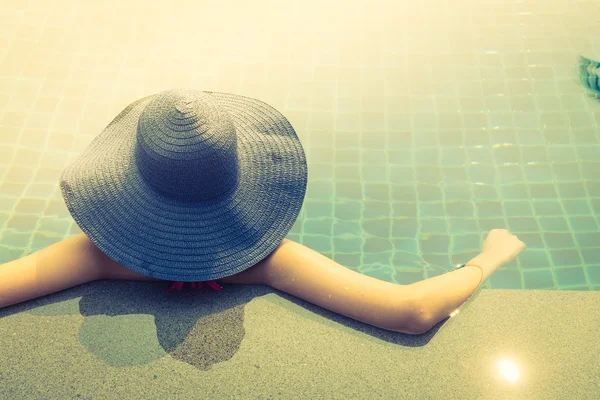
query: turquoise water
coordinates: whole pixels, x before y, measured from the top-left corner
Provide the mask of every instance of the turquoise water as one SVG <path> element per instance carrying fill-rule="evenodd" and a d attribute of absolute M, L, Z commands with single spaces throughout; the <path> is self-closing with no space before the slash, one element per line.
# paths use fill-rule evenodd
<path fill-rule="evenodd" d="M 20 19 L 2 19 L 0 39 L 6 49 L 0 59 L 0 262 L 12 260 L 80 232 L 64 205 L 58 185 L 60 172 L 129 102 L 174 86 L 242 94 L 268 102 L 287 116 L 304 144 L 309 163 L 309 187 L 301 215 L 288 236 L 359 272 L 402 285 L 440 274 L 476 255 L 489 229 L 506 227 L 529 247 L 484 284 L 491 288 L 580 290 L 600 290 L 600 101 L 587 93 L 578 78 L 578 55 L 600 55 L 598 35 L 583 3 L 561 2 L 502 3 L 493 6 L 467 2 L 458 8 L 444 2 L 432 1 L 409 5 L 354 2 L 321 4 L 318 13 L 301 6 L 275 5 L 264 11 L 248 10 L 231 15 L 226 5 L 210 5 L 210 17 L 202 21 L 202 31 L 211 33 L 211 38 L 191 43 L 180 38 L 199 33 L 190 28 L 199 24 L 182 11 L 151 8 L 121 19 L 121 10 L 93 5 L 65 5 L 66 12 L 57 13 L 48 8 L 25 8 Z"/>

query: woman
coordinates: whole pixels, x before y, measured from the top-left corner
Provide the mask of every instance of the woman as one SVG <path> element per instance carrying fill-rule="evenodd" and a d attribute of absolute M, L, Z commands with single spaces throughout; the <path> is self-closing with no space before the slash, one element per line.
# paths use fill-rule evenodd
<path fill-rule="evenodd" d="M 298 215 L 305 195 L 307 179 L 306 161 L 302 147 L 292 127 L 282 114 L 261 101 L 231 94 L 180 89 L 167 91 L 138 100 L 124 109 L 61 176 L 61 190 L 69 211 L 83 232 L 25 257 L 0 266 L 0 308 L 98 279 L 122 279 L 177 282 L 172 286 L 180 290 L 184 282 L 206 282 L 217 291 L 221 284 L 265 284 L 341 314 L 384 329 L 411 334 L 423 334 L 457 308 L 499 267 L 512 259 L 526 247 L 517 237 L 504 230 L 492 230 L 484 242 L 482 252 L 460 269 L 410 285 L 397 285 L 357 273 L 295 242 L 285 239 Z"/>

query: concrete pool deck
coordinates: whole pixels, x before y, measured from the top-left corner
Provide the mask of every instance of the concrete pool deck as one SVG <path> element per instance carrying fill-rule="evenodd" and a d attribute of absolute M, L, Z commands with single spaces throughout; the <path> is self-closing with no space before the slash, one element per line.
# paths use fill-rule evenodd
<path fill-rule="evenodd" d="M 600 392 L 600 292 L 479 289 L 453 318 L 446 319 L 427 334 L 412 336 L 382 330 L 336 314 L 265 286 L 227 285 L 219 292 L 206 290 L 167 293 L 162 282 L 97 281 L 0 310 L 0 399 L 145 399 L 149 398 L 190 399 L 207 398 L 230 399 L 372 399 L 597 399 Z"/>

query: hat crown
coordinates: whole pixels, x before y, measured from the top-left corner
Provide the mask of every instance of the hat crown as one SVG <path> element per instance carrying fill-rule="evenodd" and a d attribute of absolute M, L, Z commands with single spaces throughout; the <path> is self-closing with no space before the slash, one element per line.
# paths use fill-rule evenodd
<path fill-rule="evenodd" d="M 233 191 L 237 185 L 238 171 L 237 138 L 235 127 L 228 112 L 205 92 L 185 89 L 176 89 L 161 92 L 147 104 L 139 117 L 136 138 L 135 162 L 144 180 L 155 190 L 166 196 L 180 201 L 193 202 L 218 199 Z"/>

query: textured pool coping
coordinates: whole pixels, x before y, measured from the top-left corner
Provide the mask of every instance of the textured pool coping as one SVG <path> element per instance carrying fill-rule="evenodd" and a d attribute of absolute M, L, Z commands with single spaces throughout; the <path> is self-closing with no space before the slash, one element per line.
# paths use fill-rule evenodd
<path fill-rule="evenodd" d="M 296 399 L 336 398 L 553 399 L 596 399 L 600 389 L 600 347 L 598 340 L 600 321 L 600 292 L 480 289 L 455 315 L 424 335 L 412 336 L 386 331 L 346 318 L 265 286 L 226 285 L 221 292 L 166 293 L 163 283 L 102 281 L 84 285 L 22 304 L 0 310 L 0 336 L 3 342 L 0 357 L 0 398 L 87 398 L 92 399 L 193 398 Z"/>

